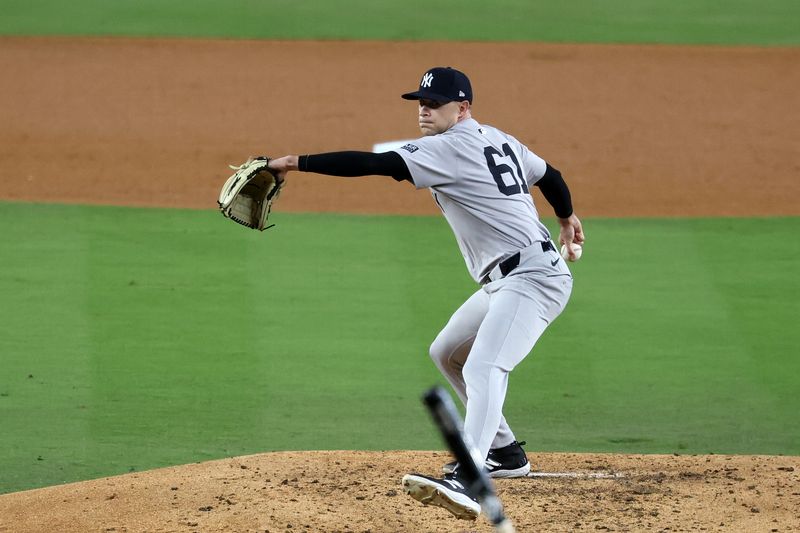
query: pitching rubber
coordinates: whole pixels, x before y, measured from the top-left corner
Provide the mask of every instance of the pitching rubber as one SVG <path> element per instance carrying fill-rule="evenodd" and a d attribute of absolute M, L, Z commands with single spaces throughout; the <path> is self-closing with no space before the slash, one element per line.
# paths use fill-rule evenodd
<path fill-rule="evenodd" d="M 607 472 L 530 472 L 524 477 L 533 478 L 561 478 L 584 479 L 622 479 L 626 477 L 626 475 L 621 473 Z"/>

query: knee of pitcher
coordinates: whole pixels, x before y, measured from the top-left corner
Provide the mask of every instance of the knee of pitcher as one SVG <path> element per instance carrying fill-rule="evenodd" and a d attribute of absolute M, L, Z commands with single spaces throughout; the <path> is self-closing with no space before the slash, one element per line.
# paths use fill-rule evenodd
<path fill-rule="evenodd" d="M 429 346 L 429 355 L 437 367 L 441 368 L 446 365 L 449 358 L 449 354 L 442 343 L 435 341 Z"/>
<path fill-rule="evenodd" d="M 483 361 L 479 359 L 468 359 L 465 364 L 462 370 L 462 375 L 467 386 L 483 387 L 493 376 L 503 378 L 511 371 L 495 363 Z"/>

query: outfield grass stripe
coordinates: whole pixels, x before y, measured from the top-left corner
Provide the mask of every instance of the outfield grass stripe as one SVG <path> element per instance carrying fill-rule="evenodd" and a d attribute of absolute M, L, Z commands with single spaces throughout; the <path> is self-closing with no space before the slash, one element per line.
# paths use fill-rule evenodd
<path fill-rule="evenodd" d="M 25 486 L 41 476 L 56 480 L 73 479 L 73 470 L 80 470 L 92 461 L 85 446 L 90 416 L 86 409 L 89 404 L 91 377 L 87 350 L 89 317 L 86 311 L 86 275 L 88 238 L 74 223 L 80 211 L 70 210 L 52 227 L 10 221 L 2 216 L 4 232 L 0 239 L 2 254 L 2 267 L 0 277 L 0 315 L 3 332 L 0 342 L 0 470 L 0 486 Z M 42 231 L 51 233 L 52 239 L 41 240 Z M 6 213 L 4 205 L 0 204 L 0 215 Z M 25 465 L 11 468 L 5 465 Z"/>
<path fill-rule="evenodd" d="M 511 379 L 529 384 L 530 391 L 511 388 L 507 418 L 524 422 L 517 430 L 543 448 L 562 450 L 565 437 L 576 450 L 616 450 L 621 446 L 630 451 L 678 451 L 746 453 L 759 449 L 764 453 L 796 453 L 797 431 L 777 429 L 785 425 L 798 427 L 797 400 L 791 398 L 799 364 L 793 354 L 800 338 L 795 329 L 786 326 L 788 317 L 797 315 L 797 283 L 789 274 L 800 262 L 797 252 L 765 281 L 763 250 L 773 243 L 789 242 L 798 220 L 706 220 L 608 220 L 587 222 L 590 239 L 584 259 L 573 267 L 577 281 L 569 308 Z M 743 299 L 741 286 L 753 292 L 766 288 L 765 296 L 741 318 L 729 310 L 730 305 L 751 304 L 752 294 Z M 771 350 L 762 349 L 763 325 L 770 331 L 783 328 Z M 719 286 L 720 272 L 738 283 L 734 290 Z M 758 230 L 766 225 L 781 229 L 766 237 Z M 580 430 L 581 439 L 568 438 Z M 795 314 L 784 314 L 791 307 Z"/>
<path fill-rule="evenodd" d="M 441 380 L 427 354 L 428 346 L 453 311 L 475 290 L 443 218 L 274 213 L 278 226 L 264 233 L 248 231 L 209 211 L 0 203 L 4 267 L 0 274 L 0 320 L 6 328 L 0 342 L 0 492 L 213 458 L 284 449 L 433 449 L 442 445 L 419 400 L 420 392 Z M 800 218 L 767 219 L 585 220 L 589 240 L 582 260 L 573 266 L 576 287 L 570 305 L 512 376 L 506 415 L 531 450 L 573 451 L 799 454 L 800 405 L 794 380 L 800 369 L 796 354 L 800 254 L 793 242 Z M 788 249 L 781 259 L 768 258 L 768 249 Z"/>
<path fill-rule="evenodd" d="M 800 44 L 796 21 L 800 18 L 800 4 L 792 0 L 687 0 L 667 2 L 660 0 L 603 0 L 573 0 L 569 2 L 514 0 L 464 0 L 456 6 L 445 0 L 408 0 L 402 3 L 369 0 L 317 1 L 272 0 L 267 2 L 198 0 L 188 3 L 170 0 L 77 0 L 67 3 L 54 0 L 5 0 L 0 35 L 109 35 L 265 39 L 322 39 L 591 42 L 604 43 L 736 44 L 794 46 Z"/>

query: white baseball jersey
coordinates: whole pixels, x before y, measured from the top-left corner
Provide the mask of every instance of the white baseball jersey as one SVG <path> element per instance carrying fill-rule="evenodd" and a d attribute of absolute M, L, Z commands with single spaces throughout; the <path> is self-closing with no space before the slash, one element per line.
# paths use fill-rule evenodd
<path fill-rule="evenodd" d="M 480 124 L 473 119 L 465 119 L 441 134 L 423 137 L 394 150 L 402 156 L 417 188 L 428 188 L 452 228 L 469 271 L 475 281 L 480 282 L 499 261 L 536 242 L 550 239 L 549 231 L 540 221 L 529 190 L 545 173 L 547 163 L 515 138 L 493 127 Z"/>
<path fill-rule="evenodd" d="M 491 449 L 503 448 L 517 440 L 502 412 L 510 373 L 530 352 L 547 327 L 564 310 L 572 290 L 572 276 L 557 252 L 535 244 L 550 239 L 549 231 L 540 221 L 528 189 L 546 173 L 547 163 L 516 139 L 495 128 L 468 119 L 458 123 L 442 134 L 420 138 L 395 150 L 403 159 L 417 188 L 428 188 L 451 226 L 471 275 L 481 286 L 452 316 L 430 347 L 430 356 L 466 406 L 464 428 L 484 458 Z M 520 263 L 510 274 L 496 277 L 496 264 L 521 250 Z M 531 467 L 518 465 L 523 475 Z"/>

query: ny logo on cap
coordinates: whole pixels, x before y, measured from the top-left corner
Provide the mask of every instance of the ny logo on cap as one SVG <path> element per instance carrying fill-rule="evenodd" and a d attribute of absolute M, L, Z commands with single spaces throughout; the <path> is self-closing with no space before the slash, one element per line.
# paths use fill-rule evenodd
<path fill-rule="evenodd" d="M 431 86 L 433 79 L 433 74 L 431 73 L 426 73 L 423 77 L 420 86 L 423 87 L 431 87 Z"/>

